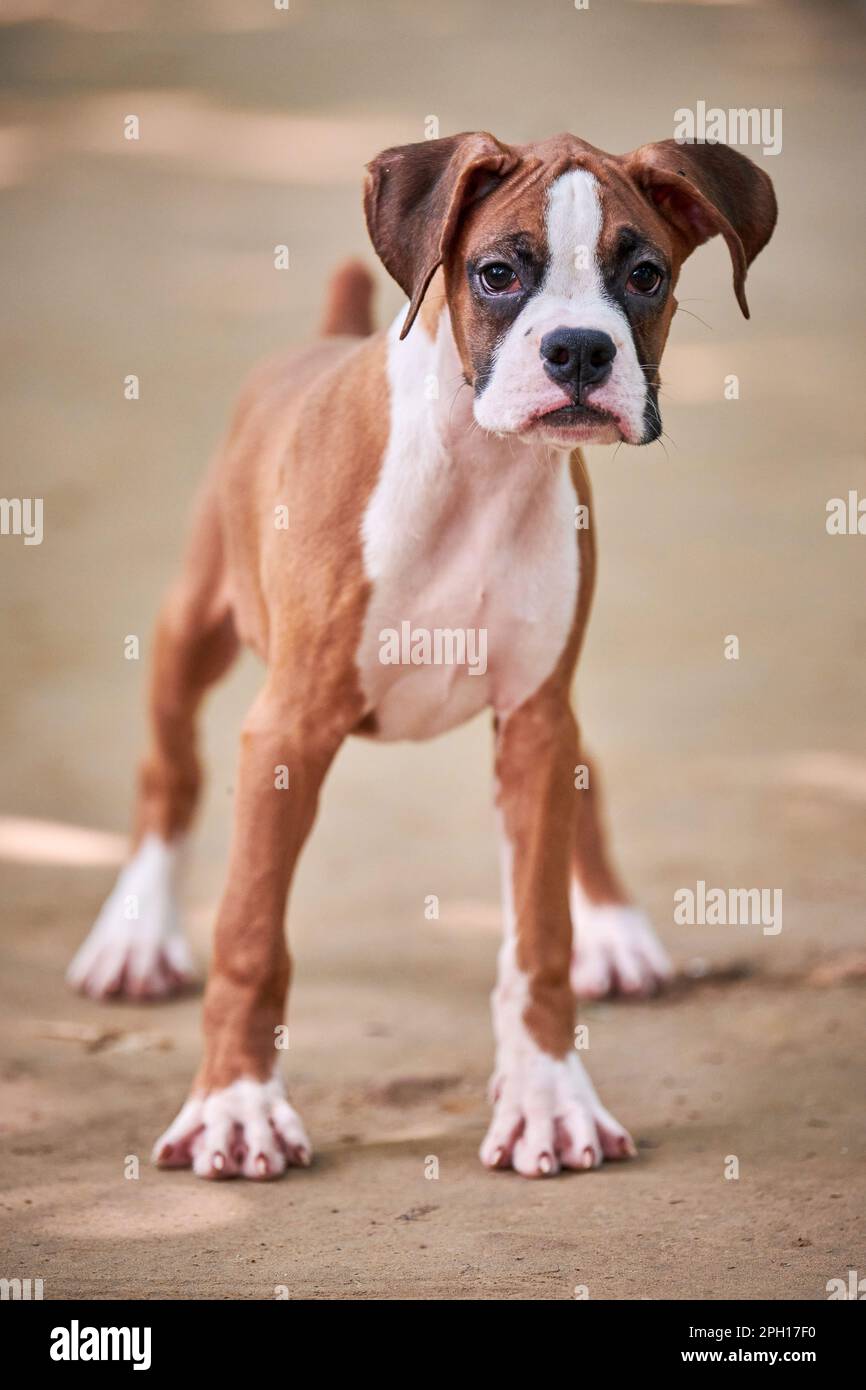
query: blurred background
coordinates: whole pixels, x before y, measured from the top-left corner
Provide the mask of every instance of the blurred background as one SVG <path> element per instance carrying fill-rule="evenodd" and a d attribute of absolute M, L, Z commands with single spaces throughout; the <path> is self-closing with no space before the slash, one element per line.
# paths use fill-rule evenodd
<path fill-rule="evenodd" d="M 595 1297 L 825 1297 L 825 1281 L 864 1264 L 856 1128 L 862 1113 L 863 852 L 866 811 L 863 650 L 866 537 L 827 535 L 827 501 L 866 491 L 862 430 L 863 6 L 838 0 L 590 2 L 298 0 L 186 0 L 4 0 L 0 22 L 0 240 L 5 302 L 0 367 L 4 496 L 44 498 L 44 543 L 0 536 L 2 673 L 3 1182 L 14 1225 L 6 1275 L 45 1277 L 45 1297 L 270 1297 L 277 1282 L 299 1297 L 569 1298 L 580 1283 Z M 684 973 L 669 1000 L 594 1006 L 590 1069 L 607 1103 L 641 1140 L 641 1163 L 546 1185 L 483 1174 L 474 1156 L 486 1120 L 482 1090 L 492 1053 L 486 1007 L 499 929 L 487 718 L 430 745 L 346 746 L 334 768 L 294 892 L 290 932 L 296 959 L 289 1079 L 320 1156 L 315 1170 L 266 1189 L 217 1188 L 148 1169 L 146 1153 L 181 1101 L 197 1060 L 200 1000 L 107 1008 L 67 995 L 61 978 L 123 859 L 153 617 L 179 556 L 191 499 L 245 373 L 258 358 L 313 332 L 330 269 L 349 254 L 372 258 L 360 209 L 363 164 L 381 148 L 426 135 L 482 128 L 515 143 L 569 130 L 614 153 L 674 134 L 675 111 L 697 105 L 782 109 L 782 153 L 743 147 L 776 182 L 779 229 L 749 275 L 750 322 L 738 314 L 725 245 L 711 242 L 687 263 L 663 369 L 665 441 L 646 450 L 590 451 L 600 546 L 599 592 L 576 688 L 579 716 L 601 767 L 618 861 Z M 205 720 L 209 782 L 189 892 L 189 923 L 203 963 L 225 864 L 238 727 L 261 676 L 248 657 L 211 699 Z M 673 892 L 701 878 L 710 885 L 783 888 L 784 929 L 674 926 Z M 402 296 L 378 266 L 380 323 L 394 316 Z M 124 1182 L 122 1160 L 141 1155 L 141 1179 Z M 722 1179 L 728 1154 L 742 1161 L 740 1182 Z M 424 920 L 426 895 L 440 896 L 440 921 Z M 126 636 L 141 638 L 141 660 L 124 659 Z M 423 1177 L 428 1154 L 440 1158 L 439 1181 Z M 278 244 L 289 247 L 290 269 L 273 268 Z M 140 139 L 123 138 L 127 116 L 139 117 Z M 128 375 L 140 378 L 139 400 L 123 396 Z M 739 637 L 739 660 L 724 659 L 729 634 Z"/>

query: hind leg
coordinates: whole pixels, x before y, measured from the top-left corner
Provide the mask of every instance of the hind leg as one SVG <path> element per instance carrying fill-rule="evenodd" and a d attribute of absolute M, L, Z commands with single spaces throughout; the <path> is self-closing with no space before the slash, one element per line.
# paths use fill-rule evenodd
<path fill-rule="evenodd" d="M 215 498 L 209 494 L 202 499 L 195 517 L 183 573 L 162 607 L 155 636 L 149 700 L 151 747 L 140 767 L 135 818 L 135 850 L 67 971 L 68 983 L 92 997 L 124 996 L 142 999 L 167 996 L 186 986 L 192 977 L 192 961 L 180 924 L 178 894 L 184 842 L 199 796 L 201 777 L 196 745 L 196 717 L 204 693 L 233 663 L 239 644 L 224 581 L 223 547 Z"/>
<path fill-rule="evenodd" d="M 671 962 L 645 913 L 632 904 L 608 856 L 602 825 L 596 769 L 583 757 L 589 773 L 588 786 L 576 791 L 576 824 L 570 901 L 574 934 L 571 976 L 572 987 L 578 998 L 598 998 L 618 993 L 640 997 L 654 993 L 674 974 Z"/>

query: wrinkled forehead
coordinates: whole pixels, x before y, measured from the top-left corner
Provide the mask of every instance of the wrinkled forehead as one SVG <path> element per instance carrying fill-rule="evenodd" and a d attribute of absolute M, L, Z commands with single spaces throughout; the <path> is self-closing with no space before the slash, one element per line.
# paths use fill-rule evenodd
<path fill-rule="evenodd" d="M 629 176 L 621 162 L 575 139 L 570 145 L 552 142 L 525 148 L 517 168 L 469 212 L 461 229 L 457 251 L 469 259 L 485 254 L 528 254 L 538 261 L 547 261 L 553 249 L 571 249 L 577 258 L 584 250 L 599 261 L 613 260 L 632 241 L 655 247 L 669 261 L 673 250 L 668 225 Z"/>

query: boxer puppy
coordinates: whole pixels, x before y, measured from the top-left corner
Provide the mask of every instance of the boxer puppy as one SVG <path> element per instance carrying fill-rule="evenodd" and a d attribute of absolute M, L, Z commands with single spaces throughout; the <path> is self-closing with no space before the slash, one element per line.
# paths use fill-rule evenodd
<path fill-rule="evenodd" d="M 600 1102 L 574 1047 L 575 996 L 649 992 L 670 975 L 669 961 L 644 917 L 631 905 L 607 859 L 599 823 L 595 774 L 576 787 L 575 768 L 587 764 L 569 695 L 590 606 L 595 554 L 589 491 L 580 444 L 648 444 L 660 435 L 659 366 L 676 304 L 674 290 L 685 257 L 716 233 L 728 243 L 736 298 L 746 316 L 745 271 L 771 235 L 777 211 L 770 181 L 752 162 L 723 145 L 659 142 L 613 157 L 568 134 L 535 145 L 509 146 L 486 134 L 464 134 L 385 151 L 370 163 L 364 202 L 372 244 L 410 301 L 387 332 L 371 333 L 368 272 L 350 265 L 333 284 L 322 340 L 260 369 L 245 388 L 228 439 L 200 497 L 182 573 L 162 610 L 156 637 L 150 700 L 152 743 L 139 775 L 136 852 L 70 969 L 71 983 L 93 995 L 166 995 L 188 978 L 191 962 L 178 926 L 175 879 L 200 787 L 195 725 L 201 699 L 246 643 L 265 663 L 265 682 L 242 727 L 232 846 L 204 1009 L 205 1054 L 188 1102 L 154 1148 L 158 1165 L 193 1168 L 200 1177 L 268 1179 L 310 1159 L 311 1145 L 274 1064 L 290 975 L 283 919 L 294 866 L 314 820 L 320 786 L 342 741 L 352 733 L 379 740 L 428 738 L 489 708 L 493 714 L 505 929 L 493 1004 L 496 1051 L 492 1121 L 480 1149 L 483 1164 L 537 1178 L 634 1154 L 632 1140 Z M 139 909 L 131 921 L 123 906 L 131 896 Z"/>

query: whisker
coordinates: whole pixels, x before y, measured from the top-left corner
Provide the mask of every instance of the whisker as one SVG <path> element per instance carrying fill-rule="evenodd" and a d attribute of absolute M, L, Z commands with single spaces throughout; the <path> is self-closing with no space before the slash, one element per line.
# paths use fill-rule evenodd
<path fill-rule="evenodd" d="M 683 309 L 681 305 L 678 305 L 677 312 L 685 313 L 695 319 L 711 331 L 714 331 L 714 326 L 708 323 L 698 315 L 687 309 Z"/>

